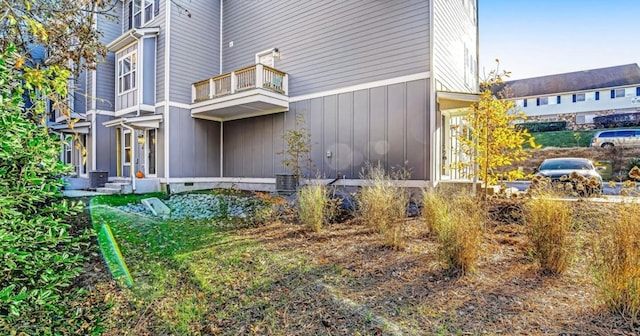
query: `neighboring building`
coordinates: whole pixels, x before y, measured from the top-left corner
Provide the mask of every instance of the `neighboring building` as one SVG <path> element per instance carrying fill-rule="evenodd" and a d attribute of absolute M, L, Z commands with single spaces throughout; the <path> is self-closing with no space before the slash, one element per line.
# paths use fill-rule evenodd
<path fill-rule="evenodd" d="M 509 99 L 514 99 L 516 104 L 528 117 L 528 121 L 547 121 L 566 120 L 570 129 L 584 129 L 593 128 L 593 118 L 600 115 L 636 112 L 640 112 L 640 68 L 636 63 L 618 66 L 516 80 L 505 82 L 510 94 Z"/>
<path fill-rule="evenodd" d="M 478 82 L 477 65 L 478 53 L 477 4 L 475 0 L 339 1 L 261 1 L 217 0 L 188 2 L 189 16 L 169 0 L 127 0 L 121 2 L 119 31 L 114 35 L 111 25 L 98 23 L 98 29 L 106 29 L 110 58 L 80 84 L 90 96 L 85 105 L 88 127 L 89 170 L 108 169 L 110 177 L 132 177 L 135 172 L 143 172 L 146 180 L 154 179 L 169 186 L 172 191 L 223 186 L 273 190 L 276 174 L 285 172 L 279 152 L 284 148 L 283 134 L 295 125 L 296 114 L 304 115 L 311 136 L 313 164 L 321 176 L 334 179 L 339 173 L 346 178 L 344 184 L 357 184 L 361 169 L 368 162 L 380 162 L 386 167 L 405 165 L 412 170 L 411 185 L 422 186 L 453 176 L 445 167 L 455 160 L 456 150 L 450 140 L 451 111 L 468 106 L 476 98 Z M 107 103 L 91 97 L 107 98 Z"/>

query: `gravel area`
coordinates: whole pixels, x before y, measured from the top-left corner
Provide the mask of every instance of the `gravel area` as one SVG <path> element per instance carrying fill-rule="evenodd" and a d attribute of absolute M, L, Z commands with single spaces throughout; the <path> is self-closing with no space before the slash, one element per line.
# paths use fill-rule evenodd
<path fill-rule="evenodd" d="M 173 195 L 167 200 L 161 200 L 171 211 L 170 215 L 161 217 L 164 219 L 221 219 L 233 217 L 245 218 L 253 210 L 257 203 L 252 201 L 250 197 L 243 197 L 227 195 L 213 194 L 182 194 L 178 195 Z M 155 217 L 151 211 L 141 203 L 135 203 L 117 207 L 119 209 L 128 212 L 149 217 Z"/>

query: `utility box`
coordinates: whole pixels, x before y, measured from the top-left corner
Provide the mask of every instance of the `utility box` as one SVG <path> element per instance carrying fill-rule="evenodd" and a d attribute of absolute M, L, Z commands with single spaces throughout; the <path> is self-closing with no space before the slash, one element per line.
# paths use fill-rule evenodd
<path fill-rule="evenodd" d="M 105 185 L 108 181 L 108 171 L 101 171 L 95 170 L 97 171 L 90 171 L 89 174 L 89 180 L 90 188 L 94 188 L 105 187 Z"/>
<path fill-rule="evenodd" d="M 298 176 L 291 174 L 276 174 L 276 192 L 283 194 L 288 194 L 293 193 L 297 190 L 298 184 Z"/>

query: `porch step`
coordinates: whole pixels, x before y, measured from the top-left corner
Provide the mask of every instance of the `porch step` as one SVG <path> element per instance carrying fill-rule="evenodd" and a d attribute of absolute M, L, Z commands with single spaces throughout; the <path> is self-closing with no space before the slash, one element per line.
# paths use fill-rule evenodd
<path fill-rule="evenodd" d="M 119 190 L 120 193 L 125 193 L 123 194 L 132 193 L 133 191 L 132 187 L 129 181 L 125 182 L 109 182 L 105 184 L 105 188 L 107 188 Z"/>
<path fill-rule="evenodd" d="M 109 194 L 119 194 L 121 193 L 121 189 L 112 188 L 104 187 L 98 187 L 100 188 L 96 188 L 96 192 L 100 193 Z"/>
<path fill-rule="evenodd" d="M 115 183 L 124 183 L 126 184 L 131 183 L 131 179 L 130 178 L 122 177 L 115 177 L 110 179 L 110 182 Z"/>

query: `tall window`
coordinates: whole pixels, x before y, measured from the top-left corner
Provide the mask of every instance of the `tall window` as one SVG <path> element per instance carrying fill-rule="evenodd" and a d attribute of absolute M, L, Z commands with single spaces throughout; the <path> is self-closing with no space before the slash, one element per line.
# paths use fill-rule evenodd
<path fill-rule="evenodd" d="M 118 93 L 121 94 L 133 89 L 136 87 L 136 54 L 135 52 L 125 56 L 119 60 L 118 65 Z"/>
<path fill-rule="evenodd" d="M 625 89 L 613 89 L 615 90 L 611 90 L 611 97 L 612 99 L 616 98 L 620 98 L 625 97 Z"/>
<path fill-rule="evenodd" d="M 131 164 L 131 132 L 129 131 L 125 131 L 124 136 L 124 147 L 123 145 L 124 153 L 124 164 L 127 165 Z"/>

